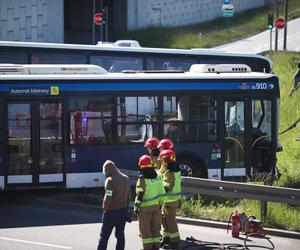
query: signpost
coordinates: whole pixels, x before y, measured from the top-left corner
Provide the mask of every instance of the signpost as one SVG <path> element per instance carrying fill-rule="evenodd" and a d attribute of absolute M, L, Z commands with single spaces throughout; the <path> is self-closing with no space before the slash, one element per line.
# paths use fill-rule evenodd
<path fill-rule="evenodd" d="M 286 23 L 284 18 L 277 18 L 275 21 L 275 27 L 278 29 L 283 29 L 285 27 Z"/>
<path fill-rule="evenodd" d="M 227 18 L 229 17 L 233 17 L 234 11 L 234 5 L 232 4 L 230 4 L 230 0 L 224 0 L 222 7 L 223 15 L 223 17 L 226 17 L 226 26 L 228 29 L 228 22 L 231 20 Z"/>

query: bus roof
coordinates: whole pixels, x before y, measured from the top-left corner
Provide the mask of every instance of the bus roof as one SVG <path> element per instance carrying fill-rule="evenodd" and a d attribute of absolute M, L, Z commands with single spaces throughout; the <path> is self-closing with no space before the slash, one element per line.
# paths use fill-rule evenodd
<path fill-rule="evenodd" d="M 33 75 L 27 74 L 28 75 L 13 74 L 5 75 L 0 73 L 0 81 L 5 80 L 15 80 L 19 81 L 26 80 L 124 80 L 122 81 L 131 80 L 137 80 L 141 79 L 146 80 L 160 80 L 179 80 L 214 79 L 218 80 L 227 79 L 266 79 L 276 76 L 274 74 L 257 72 L 241 73 L 198 73 L 193 72 L 171 73 L 158 73 L 136 72 L 132 72 L 130 73 L 118 73 L 96 74 L 37 74 Z"/>

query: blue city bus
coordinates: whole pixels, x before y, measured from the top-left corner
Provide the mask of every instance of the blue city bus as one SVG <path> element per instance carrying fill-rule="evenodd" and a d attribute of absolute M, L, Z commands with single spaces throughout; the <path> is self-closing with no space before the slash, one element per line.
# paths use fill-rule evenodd
<path fill-rule="evenodd" d="M 137 170 L 137 159 L 147 152 L 143 143 L 148 137 L 167 138 L 174 140 L 177 159 L 183 175 L 215 179 L 239 179 L 250 178 L 259 174 L 273 175 L 276 171 L 276 153 L 278 149 L 278 127 L 279 85 L 277 77 L 272 73 L 252 72 L 249 66 L 241 64 L 193 65 L 188 72 L 169 72 L 125 71 L 121 73 L 110 73 L 98 66 L 92 65 L 19 65 L 8 64 L 0 66 L 0 189 L 4 190 L 20 188 L 59 187 L 74 188 L 103 186 L 102 166 L 106 159 L 113 160 L 120 169 Z"/>
<path fill-rule="evenodd" d="M 0 63 L 29 64 L 92 64 L 101 66 L 110 72 L 120 72 L 124 70 L 181 70 L 188 71 L 191 65 L 196 64 L 211 64 L 215 63 L 232 64 L 247 64 L 254 72 L 265 72 L 270 73 L 272 70 L 272 65 L 270 59 L 261 55 L 251 54 L 236 53 L 210 49 L 199 49 L 195 48 L 189 49 L 180 49 L 152 48 L 142 47 L 135 41 L 120 40 L 113 43 L 100 43 L 96 45 L 63 44 L 53 43 L 20 42 L 8 41 L 0 41 Z"/>

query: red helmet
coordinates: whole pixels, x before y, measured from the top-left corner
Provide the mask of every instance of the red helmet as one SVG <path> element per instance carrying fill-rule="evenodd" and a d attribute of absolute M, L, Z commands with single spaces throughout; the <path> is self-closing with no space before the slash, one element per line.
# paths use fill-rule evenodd
<path fill-rule="evenodd" d="M 150 156 L 148 155 L 144 155 L 140 157 L 139 159 L 138 166 L 141 168 L 139 169 L 151 168 L 152 166 L 152 161 Z"/>
<path fill-rule="evenodd" d="M 172 141 L 169 139 L 162 139 L 159 143 L 157 147 L 158 148 L 161 150 L 170 149 L 172 149 L 174 145 Z"/>
<path fill-rule="evenodd" d="M 176 160 L 176 156 L 173 150 L 169 149 L 165 149 L 167 150 L 163 150 L 162 153 L 161 151 L 158 158 L 159 160 L 164 159 L 167 163 L 171 162 L 175 162 Z"/>
<path fill-rule="evenodd" d="M 153 137 L 149 138 L 144 142 L 144 147 L 145 147 L 149 148 L 153 150 L 156 149 L 159 144 L 159 140 L 157 138 Z"/>

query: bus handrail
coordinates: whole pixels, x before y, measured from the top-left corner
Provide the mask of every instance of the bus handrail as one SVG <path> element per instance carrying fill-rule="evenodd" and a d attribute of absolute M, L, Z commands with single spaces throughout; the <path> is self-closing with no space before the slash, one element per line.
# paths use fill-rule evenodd
<path fill-rule="evenodd" d="M 244 153 L 244 149 L 241 143 L 240 142 L 240 141 L 233 137 L 225 137 L 225 140 L 231 140 L 237 143 L 240 147 L 242 151 L 242 153 Z"/>

